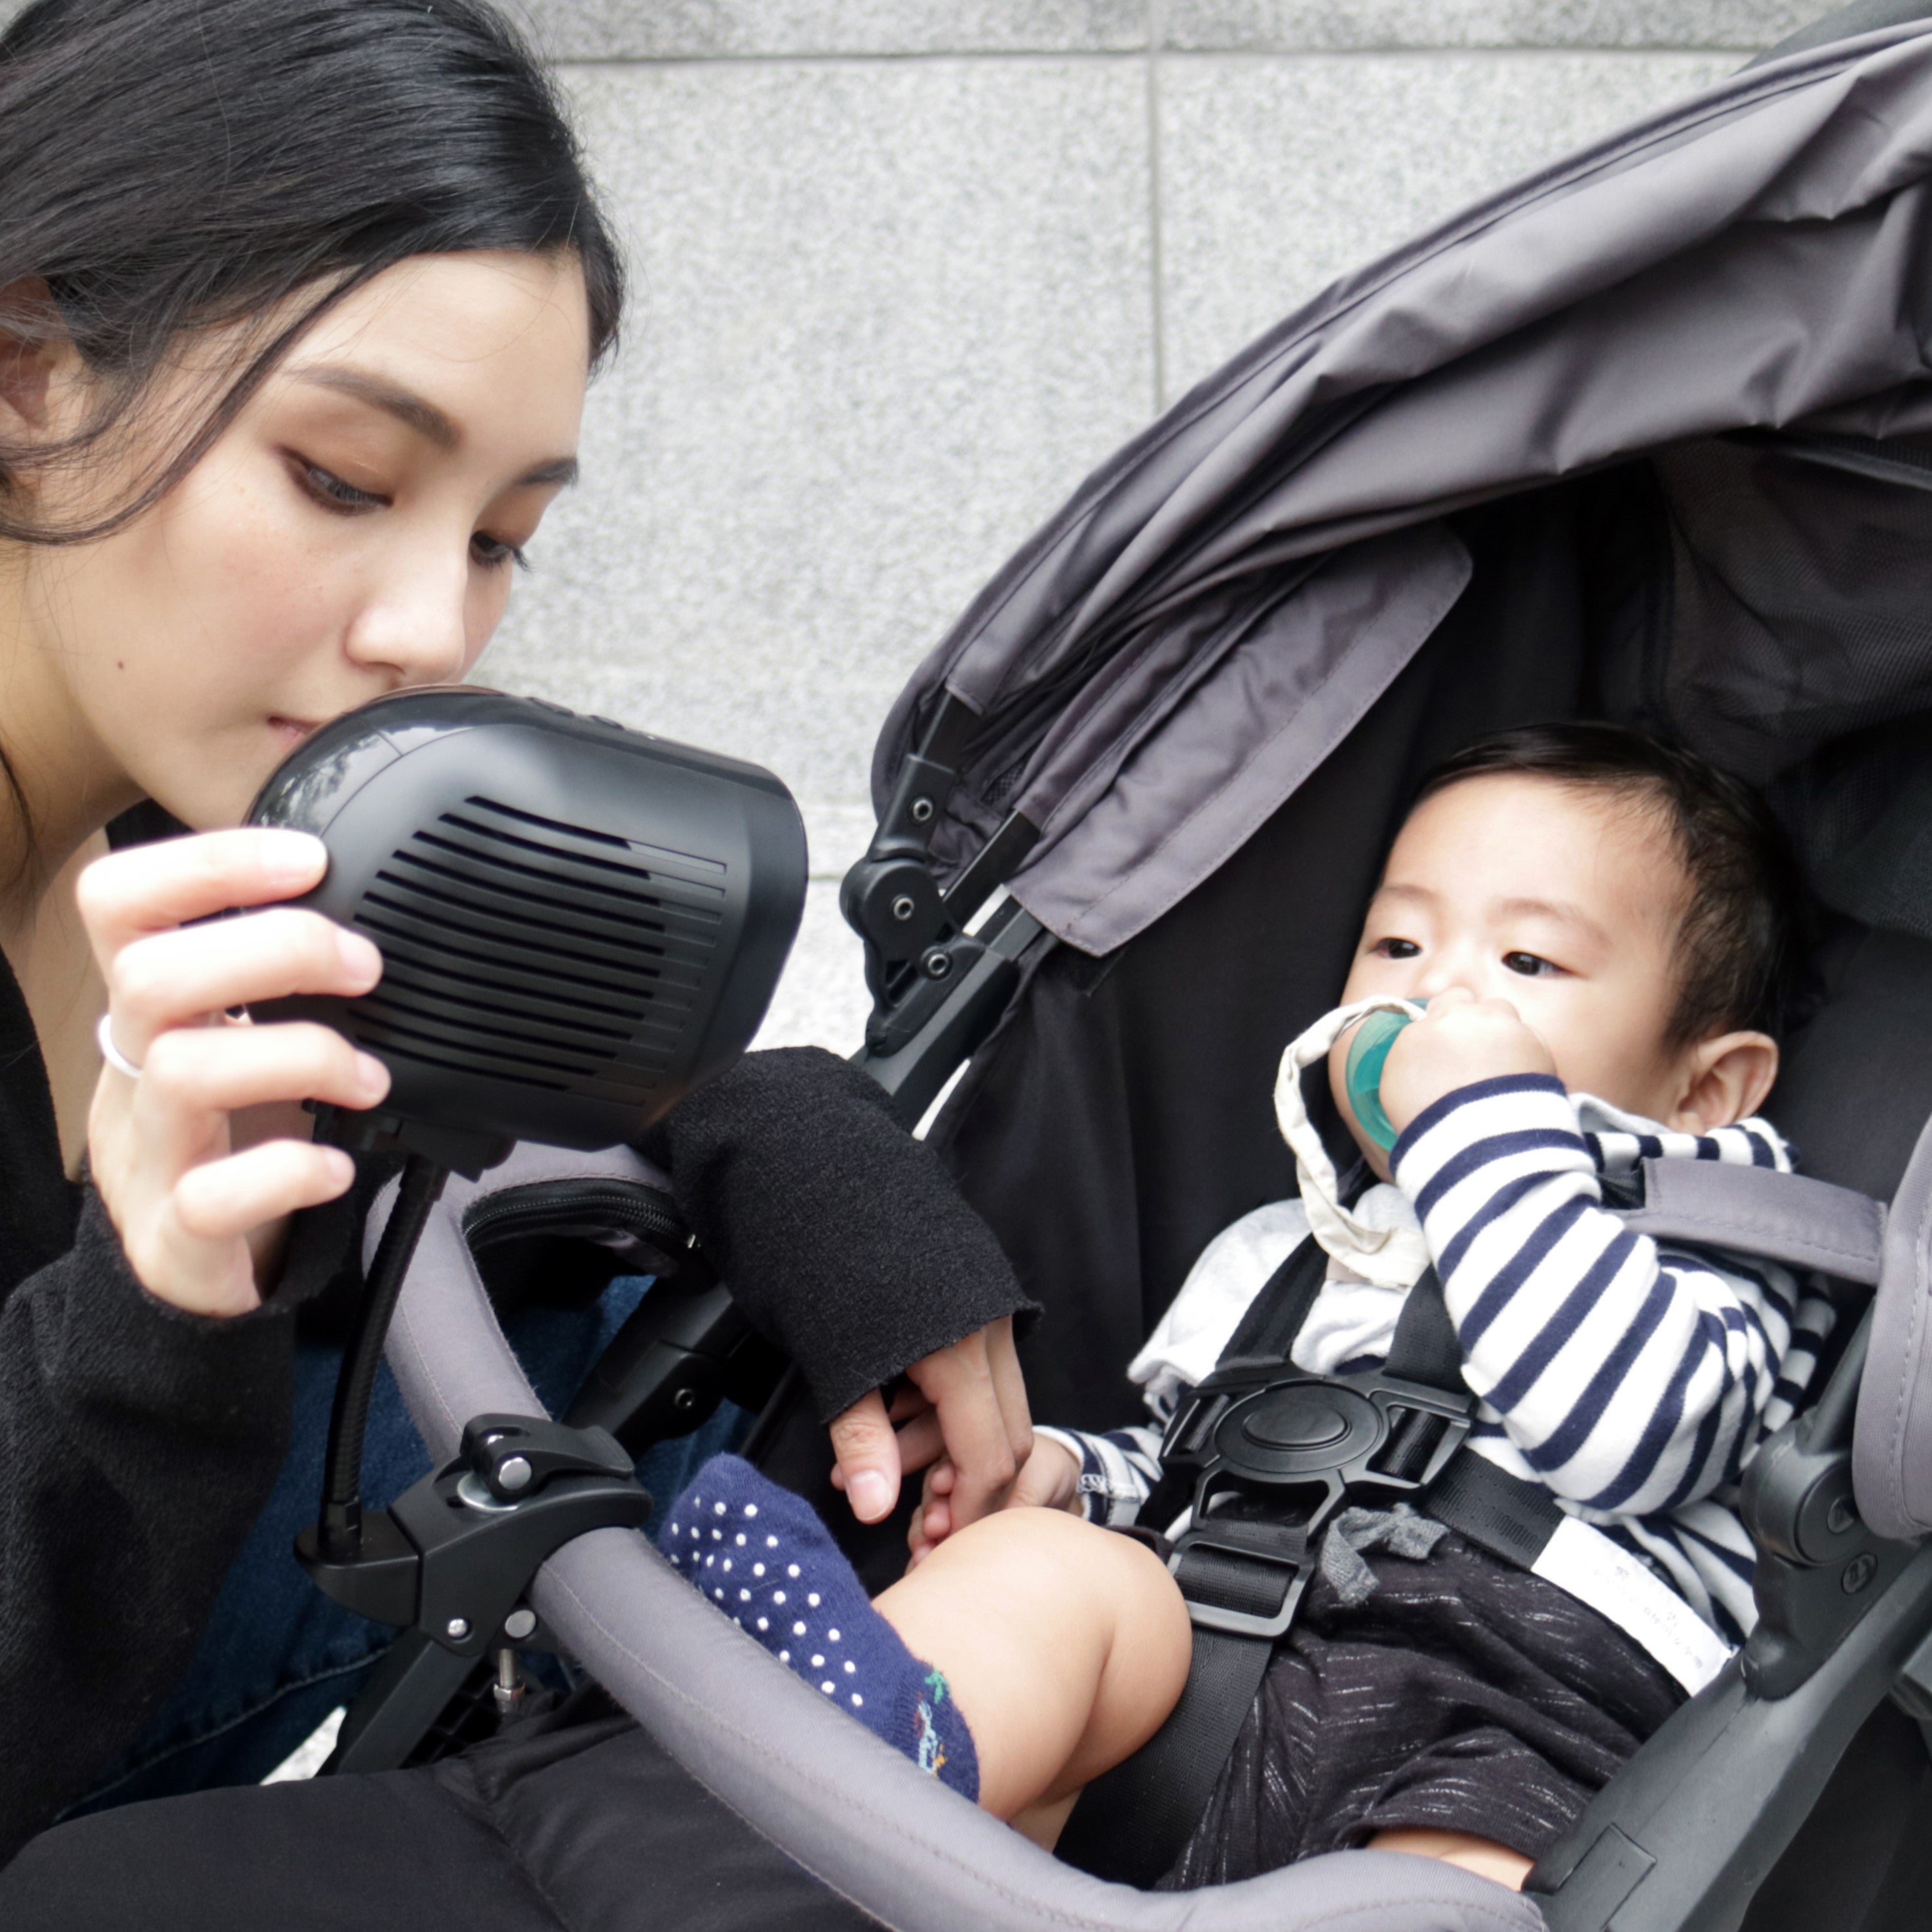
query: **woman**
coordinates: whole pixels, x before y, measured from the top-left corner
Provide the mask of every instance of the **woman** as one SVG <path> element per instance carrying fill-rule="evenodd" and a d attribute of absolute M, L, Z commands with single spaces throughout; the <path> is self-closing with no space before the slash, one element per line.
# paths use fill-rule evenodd
<path fill-rule="evenodd" d="M 382 971 L 368 942 L 280 902 L 315 882 L 324 856 L 313 839 L 238 827 L 261 780 L 318 724 L 394 688 L 464 677 L 487 642 L 546 507 L 571 480 L 586 380 L 615 339 L 622 278 L 566 126 L 529 52 L 478 0 L 39 0 L 0 39 L 0 1854 L 95 1786 L 179 1680 L 288 1448 L 297 1316 L 347 1266 L 371 1177 L 308 1136 L 304 1100 L 367 1108 L 387 1090 L 385 1069 L 326 1028 L 224 1018 L 245 1004 L 290 993 L 364 992 Z M 900 1367 L 815 1357 L 808 1311 L 833 1292 L 892 1306 L 923 1410 L 903 1444 L 909 1465 L 948 1448 L 975 1498 L 1006 1480 L 1028 1435 L 1006 1318 L 1022 1302 L 995 1249 L 856 1078 L 826 1055 L 758 1055 L 672 1114 L 653 1147 L 751 1309 L 803 1362 L 860 1515 L 887 1513 L 902 1459 L 873 1382 Z M 890 1208 L 799 1239 L 832 1158 L 882 1162 Z M 109 822 L 148 801 L 199 835 L 107 854 Z M 901 1280 L 905 1214 L 953 1220 L 922 1280 Z M 817 1127 L 813 1171 L 786 1173 L 784 1153 L 801 1123 Z M 244 1566 L 228 1592 L 260 1624 L 274 1610 Z"/>

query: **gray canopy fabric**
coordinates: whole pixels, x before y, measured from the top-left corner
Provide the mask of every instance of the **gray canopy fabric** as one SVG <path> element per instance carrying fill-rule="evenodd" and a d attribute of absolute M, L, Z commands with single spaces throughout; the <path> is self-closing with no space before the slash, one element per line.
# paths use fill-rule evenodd
<path fill-rule="evenodd" d="M 897 1932 L 1542 1932 L 1535 1905 L 1483 1879 L 1435 1861 L 1382 1852 L 1336 1854 L 1211 1892 L 1145 1893 L 1102 1882 L 1064 1864 L 916 1768 L 779 1664 L 712 1606 L 636 1532 L 607 1528 L 577 1539 L 543 1565 L 532 1600 L 577 1658 L 703 1784 L 807 1870 Z M 465 1419 L 483 1413 L 544 1414 L 499 1328 L 462 1232 L 463 1216 L 478 1196 L 525 1184 L 616 1174 L 661 1184 L 662 1178 L 629 1154 L 575 1154 L 526 1146 L 479 1183 L 452 1181 L 429 1223 L 399 1304 L 386 1354 L 416 1424 L 439 1461 L 456 1454 Z M 370 1216 L 366 1253 L 370 1257 L 394 1196 L 394 1185 Z"/>
<path fill-rule="evenodd" d="M 1220 866 L 1334 746 L 1428 635 L 1461 589 L 1468 563 L 1441 518 L 1454 509 L 1670 445 L 1748 430 L 1886 438 L 1932 431 L 1926 340 L 1932 335 L 1932 38 L 1921 22 L 1756 67 L 1545 170 L 1337 284 L 1194 391 L 1097 473 L 998 576 L 916 674 L 889 718 L 874 756 L 874 791 L 882 810 L 898 766 L 943 686 L 982 721 L 934 842 L 941 862 L 956 869 L 1014 810 L 1042 832 L 1010 889 L 1023 906 L 1063 940 L 1096 955 L 1130 939 Z M 1932 702 L 1932 670 L 1903 671 L 1920 705 Z"/>

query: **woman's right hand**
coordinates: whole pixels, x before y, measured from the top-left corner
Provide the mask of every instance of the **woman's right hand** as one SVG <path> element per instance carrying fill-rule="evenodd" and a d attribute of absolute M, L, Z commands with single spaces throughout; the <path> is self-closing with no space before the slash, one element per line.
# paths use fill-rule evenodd
<path fill-rule="evenodd" d="M 386 1068 L 328 1027 L 305 1022 L 257 1025 L 224 1017 L 243 1005 L 295 994 L 355 995 L 368 991 L 381 976 L 382 958 L 374 944 L 315 912 L 272 904 L 314 887 L 327 864 L 320 840 L 289 830 L 244 827 L 134 848 L 95 861 L 80 878 L 77 902 L 106 986 L 112 1040 L 140 1077 L 104 1067 L 90 1109 L 88 1147 L 92 1175 L 136 1277 L 158 1298 L 199 1315 L 232 1316 L 259 1305 L 256 1256 L 269 1252 L 286 1216 L 345 1192 L 354 1176 L 348 1154 L 297 1138 L 272 1138 L 236 1151 L 230 1117 L 240 1109 L 312 1100 L 360 1110 L 380 1102 L 390 1084 Z M 269 908 L 203 924 L 189 923 L 237 906 Z"/>

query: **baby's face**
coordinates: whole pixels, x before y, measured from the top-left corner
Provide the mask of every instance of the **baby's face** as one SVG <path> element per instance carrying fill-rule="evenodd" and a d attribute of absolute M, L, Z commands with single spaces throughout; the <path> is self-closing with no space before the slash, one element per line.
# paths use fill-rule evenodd
<path fill-rule="evenodd" d="M 1467 778 L 1426 800 L 1402 828 L 1370 909 L 1342 1001 L 1380 994 L 1424 1000 L 1453 987 L 1508 1002 L 1546 1044 L 1564 1085 L 1652 1118 L 1666 1118 L 1678 1094 L 1684 1052 L 1666 1046 L 1666 1031 L 1679 991 L 1676 942 L 1689 885 L 1668 830 L 1655 815 L 1602 793 L 1514 772 Z M 1341 1104 L 1346 1034 L 1330 1054 L 1330 1083 Z"/>

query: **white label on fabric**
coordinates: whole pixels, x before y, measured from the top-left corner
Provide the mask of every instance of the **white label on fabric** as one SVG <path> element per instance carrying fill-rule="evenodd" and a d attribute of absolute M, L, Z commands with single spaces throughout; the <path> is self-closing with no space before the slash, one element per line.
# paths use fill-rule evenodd
<path fill-rule="evenodd" d="M 1732 1654 L 1730 1648 L 1686 1602 L 1642 1564 L 1594 1527 L 1566 1514 L 1532 1568 L 1534 1574 L 1555 1584 L 1616 1624 L 1636 1641 L 1693 1695 L 1711 1681 Z"/>

